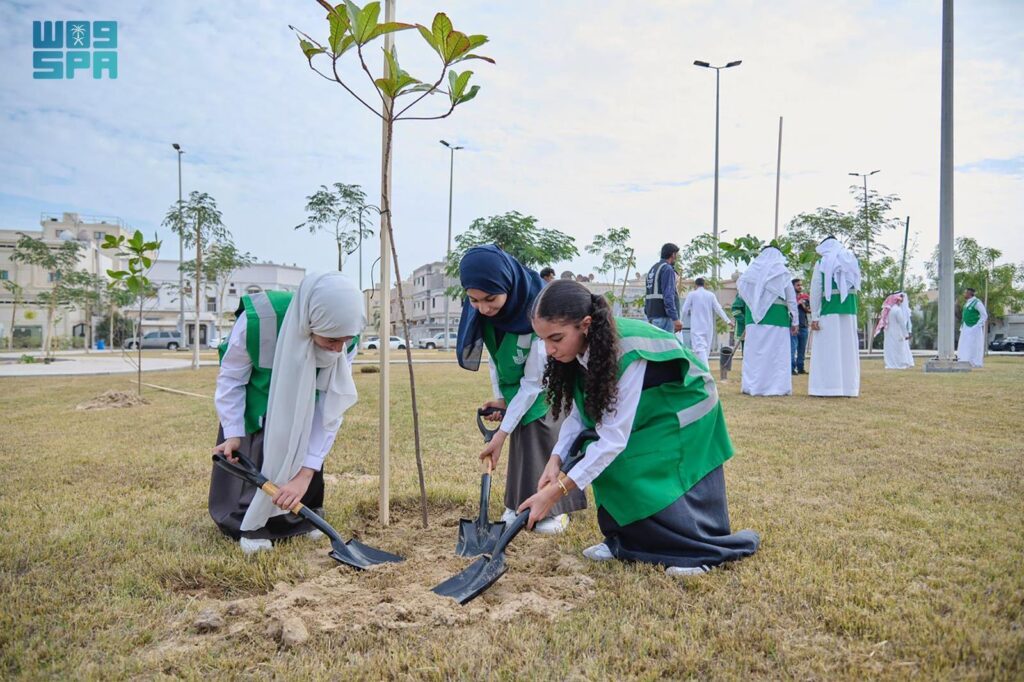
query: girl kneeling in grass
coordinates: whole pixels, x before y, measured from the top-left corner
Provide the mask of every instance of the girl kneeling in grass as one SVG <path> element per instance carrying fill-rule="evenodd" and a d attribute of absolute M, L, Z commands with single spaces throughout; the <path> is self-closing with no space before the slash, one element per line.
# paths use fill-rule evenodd
<path fill-rule="evenodd" d="M 592 484 L 598 511 L 598 523 L 606 541 L 583 550 L 585 557 L 599 561 L 615 559 L 666 565 L 669 575 L 696 575 L 722 563 L 754 554 L 760 543 L 756 531 L 730 532 L 722 464 L 734 454 L 711 373 L 673 335 L 641 321 L 613 317 L 606 299 L 574 281 L 562 280 L 548 285 L 536 299 L 532 326 L 545 344 L 549 358 L 544 377 L 555 412 L 569 415 L 561 427 L 559 438 L 538 485 L 538 492 L 520 505 L 520 510 L 531 508 L 530 523 L 542 518 L 563 495 Z M 560 475 L 561 457 L 579 432 L 595 426 L 600 439 L 590 444 L 583 459 L 566 475 Z"/>
<path fill-rule="evenodd" d="M 365 322 L 362 296 L 357 287 L 339 273 L 306 276 L 296 293 L 272 291 L 243 296 L 230 338 L 221 349 L 221 365 L 214 399 L 220 423 L 216 449 L 234 462 L 233 452 L 246 454 L 280 490 L 274 498 L 214 466 L 209 495 L 209 512 L 221 531 L 238 540 L 244 553 L 272 549 L 272 540 L 316 532 L 311 523 L 286 511 L 300 501 L 320 515 L 324 497 L 322 464 L 334 441 L 345 411 L 358 400 L 350 366 Z"/>
<path fill-rule="evenodd" d="M 543 344 L 534 335 L 530 319 L 530 311 L 544 284 L 539 275 L 496 246 L 489 245 L 469 249 L 460 262 L 460 278 L 467 295 L 460 322 L 457 347 L 459 365 L 474 372 L 478 369 L 483 347 L 487 347 L 494 399 L 482 406 L 506 408 L 506 412 L 498 431 L 479 456 L 497 465 L 506 437 L 511 439 L 506 484 L 504 521 L 509 522 L 516 517 L 512 510 L 536 491 L 536 482 L 543 472 L 550 452 L 558 437 L 559 419 L 552 415 L 547 395 L 542 386 L 546 357 Z M 567 526 L 569 512 L 585 508 L 586 499 L 581 490 L 549 507 L 549 514 L 536 524 L 535 531 L 544 534 L 561 533 Z"/>

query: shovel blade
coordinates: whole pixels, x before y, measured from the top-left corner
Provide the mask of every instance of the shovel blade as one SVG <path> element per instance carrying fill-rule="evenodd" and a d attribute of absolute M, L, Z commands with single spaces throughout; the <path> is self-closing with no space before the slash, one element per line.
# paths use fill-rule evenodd
<path fill-rule="evenodd" d="M 481 524 L 478 520 L 460 519 L 459 532 L 455 553 L 459 556 L 471 557 L 489 553 L 493 550 L 504 531 L 506 526 L 505 522 L 498 522 Z"/>
<path fill-rule="evenodd" d="M 340 562 L 358 569 L 363 570 L 384 563 L 395 563 L 404 561 L 403 557 L 366 545 L 354 539 L 347 542 L 332 541 L 332 549 L 328 556 Z"/>
<path fill-rule="evenodd" d="M 499 553 L 492 557 L 483 556 L 461 572 L 434 587 L 432 591 L 438 595 L 453 598 L 459 605 L 464 605 L 481 594 L 497 581 L 507 570 L 504 553 Z"/>

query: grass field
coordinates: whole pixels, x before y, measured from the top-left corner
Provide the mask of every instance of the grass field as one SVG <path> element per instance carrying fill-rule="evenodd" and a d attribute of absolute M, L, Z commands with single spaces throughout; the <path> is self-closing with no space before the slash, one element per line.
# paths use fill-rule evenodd
<path fill-rule="evenodd" d="M 510 549 L 510 571 L 491 591 L 464 608 L 433 595 L 428 588 L 467 563 L 452 555 L 458 516 L 470 516 L 479 491 L 473 409 L 488 393 L 487 373 L 471 374 L 451 365 L 423 365 L 418 370 L 432 527 L 420 530 L 405 369 L 393 371 L 393 525 L 385 530 L 376 525 L 377 375 L 356 374 L 362 400 L 348 415 L 328 463 L 328 517 L 342 530 L 409 557 L 406 563 L 358 574 L 326 558 L 327 543 L 300 539 L 250 559 L 216 531 L 206 512 L 209 454 L 217 426 L 212 400 L 147 390 L 147 406 L 119 410 L 76 411 L 75 406 L 108 389 L 132 390 L 128 376 L 0 380 L 0 460 L 4 478 L 0 506 L 0 677 L 119 678 L 138 676 L 328 678 L 815 678 L 1021 679 L 1024 674 L 1024 437 L 1024 361 L 992 357 L 984 370 L 960 376 L 885 372 L 877 360 L 864 361 L 861 399 L 808 399 L 805 376 L 795 379 L 796 398 L 755 399 L 739 395 L 739 376 L 719 387 L 737 454 L 726 466 L 733 527 L 758 529 L 764 541 L 756 556 L 697 579 L 679 582 L 648 566 L 587 563 L 578 552 L 599 537 L 592 509 L 577 516 L 568 533 L 555 539 L 521 535 Z M 213 393 L 215 368 L 154 374 L 146 381 L 205 395 Z M 278 641 L 281 624 L 300 617 L 310 638 L 291 647 Z M 224 622 L 211 632 L 199 632 L 193 623 L 205 609 Z M 497 474 L 494 510 L 504 478 Z"/>

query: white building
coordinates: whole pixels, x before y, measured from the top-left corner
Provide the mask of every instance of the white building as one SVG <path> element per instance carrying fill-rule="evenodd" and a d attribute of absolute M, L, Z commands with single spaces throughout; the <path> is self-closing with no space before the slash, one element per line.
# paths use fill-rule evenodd
<path fill-rule="evenodd" d="M 417 267 L 403 284 L 406 312 L 409 323 L 409 344 L 415 344 L 420 340 L 445 331 L 445 301 L 448 300 L 449 326 L 451 332 L 457 332 L 461 316 L 462 305 L 461 300 L 447 297 L 446 290 L 450 287 L 459 285 L 458 280 L 444 276 L 444 262 L 436 261 Z M 393 287 L 391 297 L 391 326 L 393 335 L 404 336 L 398 301 L 397 287 Z"/>
<path fill-rule="evenodd" d="M 305 275 L 305 269 L 297 266 L 262 262 L 237 270 L 225 284 L 222 292 L 218 283 L 204 283 L 199 312 L 199 341 L 202 347 L 228 333 L 242 296 L 265 291 L 296 291 Z M 157 259 L 148 275 L 158 290 L 157 298 L 148 299 L 144 305 L 143 328 L 150 330 L 174 331 L 182 329 L 181 306 L 178 293 L 179 281 L 179 260 Z M 191 344 L 195 338 L 195 297 L 191 282 L 186 277 L 184 303 L 184 327 L 187 331 L 186 343 Z"/>
<path fill-rule="evenodd" d="M 88 216 L 67 212 L 60 215 L 45 213 L 41 215 L 39 231 L 10 229 L 0 230 L 0 284 L 6 280 L 21 286 L 23 290 L 22 299 L 17 304 L 10 290 L 0 285 L 0 339 L 4 345 L 13 328 L 14 347 L 41 348 L 47 313 L 37 299 L 38 295 L 53 288 L 54 274 L 39 267 L 11 261 L 11 257 L 17 242 L 23 234 L 46 242 L 56 249 L 63 241 L 74 240 L 80 245 L 79 269 L 105 277 L 107 269 L 120 269 L 124 266 L 111 253 L 100 248 L 107 234 L 131 236 L 134 231 L 119 218 L 104 216 Z M 58 345 L 70 344 L 73 337 L 84 340 L 86 334 L 83 311 L 61 309 L 55 318 L 54 335 Z"/>

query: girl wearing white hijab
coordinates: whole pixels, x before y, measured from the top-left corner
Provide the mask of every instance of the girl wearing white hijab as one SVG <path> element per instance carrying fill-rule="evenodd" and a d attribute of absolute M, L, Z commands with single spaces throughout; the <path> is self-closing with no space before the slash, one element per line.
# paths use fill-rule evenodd
<path fill-rule="evenodd" d="M 886 369 L 905 369 L 914 367 L 915 363 L 910 348 L 911 324 L 911 315 L 907 295 L 903 292 L 898 292 L 887 297 L 883 304 L 882 310 L 874 331 L 873 336 L 877 335 L 884 330 L 884 360 Z"/>
<path fill-rule="evenodd" d="M 242 297 L 237 320 L 227 344 L 221 347 L 221 369 L 218 376 L 215 402 L 221 426 L 215 451 L 230 457 L 236 451 L 247 455 L 281 491 L 273 498 L 214 466 L 209 497 L 209 512 L 223 533 L 239 540 L 244 553 L 272 548 L 272 540 L 313 532 L 312 524 L 286 511 L 299 501 L 320 514 L 324 495 L 322 464 L 333 443 L 344 414 L 358 399 L 350 368 L 365 321 L 362 296 L 355 285 L 338 272 L 306 276 L 296 293 L 271 291 Z"/>
<path fill-rule="evenodd" d="M 740 277 L 737 284 L 739 295 L 746 304 L 745 319 L 745 340 L 742 370 L 742 393 L 754 396 L 779 396 L 792 394 L 792 347 L 791 336 L 797 333 L 798 314 L 795 289 L 783 254 L 776 247 L 767 247 L 753 260 L 748 268 Z"/>
<path fill-rule="evenodd" d="M 821 258 L 815 264 L 810 284 L 812 345 L 810 373 L 808 382 L 809 394 L 815 396 L 838 396 L 855 397 L 859 395 L 860 360 L 857 327 L 858 294 L 861 281 L 861 274 L 858 262 L 852 253 L 833 237 L 827 237 L 816 249 Z"/>

